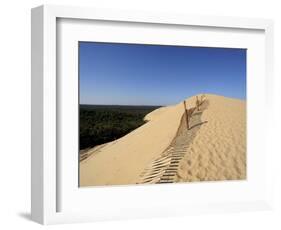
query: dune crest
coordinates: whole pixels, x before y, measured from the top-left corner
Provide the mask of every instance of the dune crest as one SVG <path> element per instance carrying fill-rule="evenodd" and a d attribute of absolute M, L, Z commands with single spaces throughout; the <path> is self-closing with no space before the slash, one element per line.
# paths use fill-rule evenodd
<path fill-rule="evenodd" d="M 162 175 L 162 182 L 177 182 L 208 180 L 240 179 L 244 179 L 246 175 L 246 105 L 244 101 L 207 94 L 206 96 L 207 100 L 202 110 L 194 113 L 191 117 L 190 122 L 190 130 L 186 130 L 186 125 L 184 117 L 184 108 L 182 102 L 176 105 L 164 107 L 154 110 L 144 118 L 149 122 L 123 137 L 106 145 L 88 158 L 80 163 L 80 186 L 87 186 L 120 185 L 142 183 L 145 178 L 140 179 L 144 172 L 149 171 L 150 165 L 157 165 L 158 168 L 160 161 L 165 168 L 170 156 L 174 156 L 170 160 L 173 164 L 173 168 L 168 168 L 164 170 L 166 176 L 163 180 L 163 176 L 158 169 L 157 173 L 150 172 L 146 178 L 152 175 L 158 175 L 158 179 L 150 180 L 151 183 L 155 183 Z M 186 103 L 188 108 L 195 106 L 196 96 L 186 99 Z M 166 180 L 167 172 L 173 172 L 173 176 L 172 180 Z"/>

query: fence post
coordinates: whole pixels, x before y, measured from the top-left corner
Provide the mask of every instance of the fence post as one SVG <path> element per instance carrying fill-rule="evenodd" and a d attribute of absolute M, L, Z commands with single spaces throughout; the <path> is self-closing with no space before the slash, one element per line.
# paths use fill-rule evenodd
<path fill-rule="evenodd" d="M 184 107 L 186 119 L 187 130 L 189 130 L 189 121 L 188 112 L 186 107 L 186 103 L 184 99 L 184 103 L 183 101 L 184 105 Z"/>
<path fill-rule="evenodd" d="M 198 96 L 196 96 L 196 106 L 198 111 L 200 111 L 200 104 L 198 98 Z"/>

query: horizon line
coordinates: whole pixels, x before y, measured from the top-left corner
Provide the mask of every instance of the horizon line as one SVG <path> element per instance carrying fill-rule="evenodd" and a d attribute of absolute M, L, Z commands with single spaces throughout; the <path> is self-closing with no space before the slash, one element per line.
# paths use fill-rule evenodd
<path fill-rule="evenodd" d="M 179 103 L 181 102 L 171 103 L 173 104 L 158 105 L 152 104 L 154 105 L 142 104 L 97 104 L 81 103 L 79 101 L 79 105 L 98 105 L 103 106 L 101 105 L 114 106 L 157 106 L 161 107 L 174 105 Z M 230 97 L 223 95 L 216 94 L 212 93 L 199 93 L 201 94 L 196 94 L 187 98 L 182 100 L 182 101 L 195 96 L 200 95 L 204 95 L 202 94 L 209 95 L 207 94 L 211 95 L 220 96 L 228 98 L 236 99 L 240 100 L 245 101 L 247 100 L 247 96 L 244 97 L 246 98 L 234 97 Z"/>

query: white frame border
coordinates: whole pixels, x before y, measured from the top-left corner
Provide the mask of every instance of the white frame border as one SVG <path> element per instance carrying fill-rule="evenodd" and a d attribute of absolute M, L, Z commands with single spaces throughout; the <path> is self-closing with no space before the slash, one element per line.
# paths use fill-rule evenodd
<path fill-rule="evenodd" d="M 271 20 L 227 17 L 179 15 L 147 12 L 105 10 L 88 8 L 45 5 L 32 9 L 32 32 L 31 36 L 32 42 L 32 87 L 32 152 L 31 191 L 31 215 L 33 220 L 42 224 L 47 224 L 101 220 L 109 219 L 113 218 L 97 214 L 88 213 L 81 216 L 75 216 L 61 212 L 56 212 L 56 198 L 57 200 L 56 188 L 58 184 L 56 177 L 57 164 L 56 159 L 56 51 L 56 18 L 86 19 L 148 23 L 176 25 L 186 25 L 210 27 L 238 28 L 251 29 L 261 29 L 265 31 L 266 45 L 266 58 L 265 62 L 266 72 L 266 101 L 267 109 L 272 111 L 274 103 L 273 99 L 273 23 Z M 267 182 L 267 199 L 263 201 L 251 203 L 247 203 L 243 202 L 231 205 L 225 204 L 219 204 L 212 206 L 195 208 L 194 213 L 199 213 L 221 211 L 258 210 L 269 209 L 272 205 L 272 182 L 270 169 L 271 162 L 268 158 L 268 167 L 266 168 Z M 268 135 L 273 127 L 270 117 L 270 113 L 267 113 L 267 155 L 270 154 L 268 144 L 269 140 Z M 188 214 L 183 210 L 178 210 L 175 215 Z M 127 218 L 123 214 L 116 218 Z M 129 217 L 137 217 L 131 213 Z"/>

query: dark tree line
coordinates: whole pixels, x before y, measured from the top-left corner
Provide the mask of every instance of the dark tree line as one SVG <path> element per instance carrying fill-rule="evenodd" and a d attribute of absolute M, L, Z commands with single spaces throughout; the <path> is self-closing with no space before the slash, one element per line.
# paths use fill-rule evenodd
<path fill-rule="evenodd" d="M 157 108 L 160 106 L 112 106 L 84 105 L 80 105 L 80 150 L 86 148 L 91 147 L 112 141 L 121 137 L 127 134 L 145 123 L 144 119 L 145 115 Z"/>

